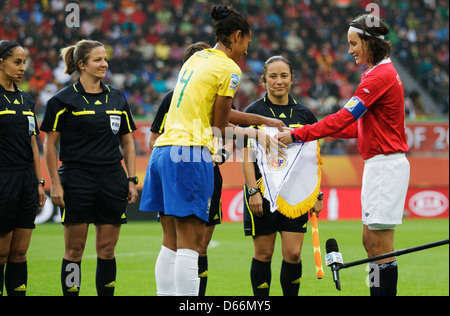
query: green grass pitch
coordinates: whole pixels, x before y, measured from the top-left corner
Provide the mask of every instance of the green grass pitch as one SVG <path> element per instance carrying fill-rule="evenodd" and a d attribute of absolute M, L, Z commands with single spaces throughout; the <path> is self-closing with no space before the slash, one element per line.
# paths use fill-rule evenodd
<path fill-rule="evenodd" d="M 325 267 L 324 256 L 326 239 L 336 238 L 345 263 L 365 258 L 365 253 L 361 241 L 362 225 L 360 221 L 322 221 L 319 217 L 319 231 L 325 278 L 317 280 L 314 263 L 310 224 L 308 224 L 308 232 L 305 236 L 302 252 L 303 273 L 299 296 L 315 295 L 332 296 L 369 296 L 369 289 L 366 285 L 367 265 L 358 266 L 340 271 L 342 291 L 336 291 L 329 267 Z M 116 249 L 116 258 L 118 266 L 116 296 L 154 296 L 156 292 L 154 273 L 154 266 L 161 244 L 161 228 L 158 222 L 131 222 L 122 226 L 120 238 Z M 209 265 L 209 275 L 206 295 L 211 296 L 252 296 L 249 272 L 253 249 L 252 239 L 243 235 L 242 223 L 224 223 L 216 227 L 211 246 L 208 251 Z M 449 296 L 449 251 L 448 244 L 398 257 L 399 272 L 398 296 Z M 28 296 L 61 296 L 60 276 L 61 262 L 64 251 L 63 227 L 59 224 L 41 224 L 33 233 L 28 254 Z M 449 238 L 449 219 L 426 219 L 420 220 L 406 219 L 402 225 L 398 226 L 395 237 L 396 250 L 402 249 Z M 81 296 L 96 296 L 95 283 L 96 256 L 95 251 L 95 227 L 91 225 L 87 243 L 82 263 Z M 277 296 L 282 295 L 279 279 L 279 274 L 281 265 L 280 236 L 278 236 L 275 252 L 272 263 L 272 282 L 270 295 Z"/>

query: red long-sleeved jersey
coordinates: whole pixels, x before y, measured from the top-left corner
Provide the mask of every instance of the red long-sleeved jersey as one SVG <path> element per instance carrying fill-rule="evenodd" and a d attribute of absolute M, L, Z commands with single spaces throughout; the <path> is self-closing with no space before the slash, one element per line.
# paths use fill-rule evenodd
<path fill-rule="evenodd" d="M 340 138 L 358 138 L 358 148 L 363 159 L 367 159 L 379 154 L 389 154 L 399 152 L 406 152 L 410 149 L 407 144 L 405 130 L 404 92 L 402 82 L 389 57 L 364 73 L 360 84 L 351 100 L 340 110 L 335 114 L 327 116 L 319 122 L 296 129 L 291 132 L 297 140 L 310 141 L 329 136 Z"/>

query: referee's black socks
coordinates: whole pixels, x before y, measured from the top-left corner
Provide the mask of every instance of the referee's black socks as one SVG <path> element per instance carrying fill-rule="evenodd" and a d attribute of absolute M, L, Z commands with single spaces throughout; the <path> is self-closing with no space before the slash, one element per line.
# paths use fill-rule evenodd
<path fill-rule="evenodd" d="M 283 296 L 298 296 L 301 281 L 302 271 L 302 262 L 295 264 L 288 263 L 283 260 L 281 270 L 280 277 L 280 281 L 283 292 Z"/>
<path fill-rule="evenodd" d="M 254 296 L 269 296 L 271 280 L 271 262 L 262 262 L 257 260 L 253 258 L 250 272 L 251 276 L 251 281 L 253 289 Z"/>
<path fill-rule="evenodd" d="M 199 296 L 205 296 L 207 282 L 208 276 L 208 261 L 207 256 L 199 256 L 198 263 L 198 275 L 200 279 L 199 294 Z"/>
<path fill-rule="evenodd" d="M 73 262 L 65 259 L 64 258 L 62 262 L 61 275 L 61 282 L 63 294 L 65 296 L 79 296 L 80 285 L 81 279 L 81 262 Z"/>
<path fill-rule="evenodd" d="M 6 269 L 4 278 L 5 288 L 8 296 L 25 296 L 27 288 L 27 261 L 20 263 L 16 263 L 8 262 L 6 265 Z"/>
<path fill-rule="evenodd" d="M 106 260 L 104 259 L 97 258 L 96 283 L 97 292 L 98 296 L 114 296 L 114 292 L 116 284 L 116 274 L 117 270 L 115 258 Z"/>

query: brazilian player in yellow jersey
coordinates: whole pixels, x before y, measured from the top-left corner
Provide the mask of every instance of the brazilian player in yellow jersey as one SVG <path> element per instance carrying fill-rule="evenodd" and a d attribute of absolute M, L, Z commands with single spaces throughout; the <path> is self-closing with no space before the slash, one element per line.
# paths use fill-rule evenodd
<path fill-rule="evenodd" d="M 175 89 L 165 126 L 165 132 L 159 137 L 154 146 L 156 147 L 172 145 L 187 146 L 207 146 L 212 149 L 212 143 L 213 135 L 211 129 L 211 119 L 213 116 L 214 104 L 218 95 L 220 96 L 233 98 L 239 86 L 241 75 L 241 71 L 238 65 L 222 51 L 217 49 L 205 49 L 205 50 L 195 53 L 184 65 L 180 72 L 179 82 Z"/>
<path fill-rule="evenodd" d="M 232 8 L 224 6 L 212 7 L 211 15 L 214 21 L 216 40 L 215 49 L 207 49 L 193 55 L 182 67 L 167 116 L 164 133 L 157 140 L 149 163 L 142 193 L 140 209 L 144 211 L 164 212 L 166 216 L 173 216 L 175 220 L 175 237 L 177 241 L 177 248 L 173 268 L 165 273 L 166 285 L 158 287 L 158 295 L 198 295 L 199 282 L 198 273 L 198 254 L 205 228 L 214 187 L 213 164 L 211 154 L 213 136 L 212 125 L 224 133 L 228 123 L 232 100 L 240 84 L 241 72 L 237 63 L 247 52 L 251 37 L 250 25 L 241 14 Z M 241 128 L 235 128 L 236 132 L 243 132 Z"/>

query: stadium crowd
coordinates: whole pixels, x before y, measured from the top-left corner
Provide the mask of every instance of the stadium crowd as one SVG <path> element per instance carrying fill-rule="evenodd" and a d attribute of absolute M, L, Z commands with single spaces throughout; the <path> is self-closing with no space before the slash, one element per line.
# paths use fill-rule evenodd
<path fill-rule="evenodd" d="M 75 79 L 63 74 L 64 66 L 59 54 L 60 48 L 84 38 L 95 39 L 105 44 L 110 59 L 108 81 L 124 91 L 135 115 L 140 115 L 151 121 L 164 94 L 175 86 L 184 48 L 196 41 L 214 42 L 214 36 L 209 14 L 213 2 L 204 0 L 174 0 L 164 1 L 144 0 L 76 1 L 80 9 L 80 27 L 66 27 L 66 5 L 72 1 L 60 0 L 9 0 L 0 2 L 0 38 L 16 40 L 28 50 L 29 65 L 25 80 L 20 87 L 34 96 L 37 104 L 37 112 L 42 114 L 47 100 L 69 81 Z M 240 89 L 235 100 L 235 105 L 242 110 L 263 93 L 259 80 L 264 61 L 271 56 L 281 54 L 291 60 L 295 69 L 296 83 L 291 93 L 320 117 L 334 112 L 351 97 L 360 79 L 361 71 L 348 53 L 348 45 L 342 35 L 347 31 L 349 19 L 365 12 L 366 6 L 374 0 L 244 0 L 229 0 L 230 4 L 248 16 L 253 32 L 253 39 L 249 54 L 240 64 L 244 74 Z M 448 113 L 449 63 L 449 4 L 447 0 L 400 0 L 396 1 L 380 1 L 380 16 L 390 25 L 391 33 L 389 37 L 394 47 L 393 55 L 398 58 L 431 94 L 444 113 Z M 407 112 L 411 119 L 433 114 L 426 110 L 417 93 L 405 87 Z"/>

